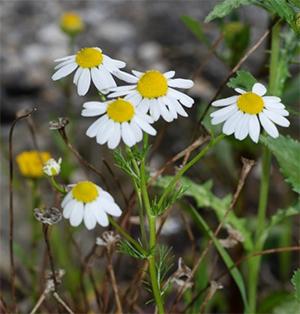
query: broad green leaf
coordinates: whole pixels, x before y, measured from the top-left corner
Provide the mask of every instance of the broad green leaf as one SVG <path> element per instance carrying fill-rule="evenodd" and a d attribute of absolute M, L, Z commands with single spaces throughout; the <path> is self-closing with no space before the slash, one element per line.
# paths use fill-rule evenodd
<path fill-rule="evenodd" d="M 218 252 L 219 253 L 228 269 L 236 284 L 239 289 L 245 308 L 245 309 L 249 306 L 248 305 L 245 286 L 243 278 L 240 272 L 236 266 L 234 266 L 234 263 L 232 259 L 225 249 L 222 247 L 218 240 L 214 235 L 212 231 L 198 212 L 193 208 L 189 206 L 187 208 L 199 228 L 203 228 L 208 235 L 212 240 Z"/>
<path fill-rule="evenodd" d="M 270 137 L 265 136 L 261 136 L 261 140 L 263 144 L 267 146 L 272 152 L 275 156 L 279 164 L 281 172 L 285 177 L 287 182 L 290 183 L 294 191 L 300 194 L 300 164 L 299 160 L 300 152 L 300 142 L 291 138 L 288 136 L 284 136 L 280 135 L 278 138 L 274 139 Z"/>
<path fill-rule="evenodd" d="M 253 88 L 252 87 L 257 81 L 253 75 L 249 72 L 248 71 L 240 70 L 241 71 L 237 71 L 236 76 L 230 79 L 228 83 L 227 82 L 227 86 L 234 89 L 235 88 L 241 88 L 247 90 L 245 91 L 249 91 Z"/>
<path fill-rule="evenodd" d="M 203 184 L 198 184 L 189 179 L 183 176 L 180 181 L 179 181 L 184 189 L 183 195 L 190 196 L 194 198 L 196 202 L 198 207 L 212 208 L 215 212 L 220 222 L 224 218 L 225 213 L 230 205 L 231 199 L 231 195 L 227 195 L 226 197 L 222 198 L 216 197 L 212 191 L 212 182 L 208 181 Z M 253 248 L 253 244 L 251 238 L 251 234 L 247 227 L 247 221 L 244 219 L 236 216 L 232 210 L 228 215 L 226 219 L 226 223 L 229 223 L 232 227 L 240 232 L 244 236 L 244 240 L 243 245 L 248 252 Z M 165 176 L 158 179 L 156 185 L 162 188 L 165 188 L 173 178 L 170 176 Z"/>
<path fill-rule="evenodd" d="M 189 16 L 182 16 L 181 19 L 187 28 L 195 35 L 198 40 L 204 43 L 208 46 L 210 47 L 210 44 L 207 38 L 204 33 L 203 28 L 199 21 Z"/>
<path fill-rule="evenodd" d="M 280 305 L 274 309 L 273 314 L 295 314 L 300 312 L 300 307 L 299 303 L 293 300 L 289 300 L 291 301 L 286 301 L 284 302 Z"/>
<path fill-rule="evenodd" d="M 227 15 L 232 11 L 237 8 L 243 5 L 255 4 L 258 1 L 254 0 L 226 0 L 216 5 L 206 18 L 205 21 L 205 22 L 209 22 L 217 18 L 221 18 Z"/>
<path fill-rule="evenodd" d="M 295 291 L 295 297 L 298 303 L 300 304 L 300 268 L 295 271 L 291 281 L 294 287 Z"/>

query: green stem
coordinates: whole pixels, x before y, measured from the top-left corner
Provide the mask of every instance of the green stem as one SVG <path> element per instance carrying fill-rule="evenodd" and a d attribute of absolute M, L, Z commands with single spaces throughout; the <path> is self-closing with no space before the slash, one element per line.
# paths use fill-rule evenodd
<path fill-rule="evenodd" d="M 148 252 L 135 240 L 130 236 L 130 234 L 125 231 L 113 218 L 109 217 L 109 220 L 112 226 L 127 240 L 141 253 L 146 256 L 148 255 Z"/>
<path fill-rule="evenodd" d="M 226 136 L 222 134 L 217 137 L 212 139 L 211 140 L 205 148 L 203 149 L 192 159 L 180 170 L 177 173 L 173 178 L 169 184 L 165 189 L 158 203 L 158 207 L 160 208 L 162 206 L 165 199 L 169 194 L 172 190 L 179 179 L 194 165 L 203 157 L 204 157 L 209 150 L 222 140 L 222 139 Z"/>
<path fill-rule="evenodd" d="M 66 190 L 59 184 L 56 181 L 54 177 L 55 176 L 50 176 L 52 177 L 48 177 L 50 178 L 50 182 L 54 189 L 63 194 L 64 195 L 66 194 Z"/>
<path fill-rule="evenodd" d="M 148 259 L 149 263 L 149 270 L 152 288 L 153 293 L 159 314 L 164 314 L 164 307 L 158 280 L 156 266 L 155 258 L 156 238 L 156 216 L 152 214 L 150 201 L 148 193 L 145 166 L 145 159 L 143 158 L 141 162 L 140 173 L 140 186 L 144 205 L 146 213 L 148 218 L 149 228 L 149 237 L 150 255 Z M 145 138 L 145 143 L 147 140 Z"/>
<path fill-rule="evenodd" d="M 260 251 L 264 248 L 265 237 L 262 236 L 266 225 L 266 212 L 268 200 L 271 159 L 271 151 L 266 147 L 264 146 L 262 156 L 262 173 L 261 180 L 259 201 L 257 219 L 257 227 L 255 237 L 255 242 L 253 252 Z M 280 54 L 280 22 L 274 25 L 272 32 L 271 51 L 270 66 L 270 70 L 269 93 L 272 95 L 277 95 L 278 75 L 277 67 Z M 261 257 L 256 257 L 249 260 L 248 267 L 248 297 L 249 303 L 248 314 L 256 313 L 257 287 L 261 261 Z"/>

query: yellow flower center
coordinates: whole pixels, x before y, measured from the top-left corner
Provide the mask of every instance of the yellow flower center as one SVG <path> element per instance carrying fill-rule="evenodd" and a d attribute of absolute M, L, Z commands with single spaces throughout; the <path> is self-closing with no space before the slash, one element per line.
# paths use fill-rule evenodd
<path fill-rule="evenodd" d="M 242 112 L 250 114 L 257 114 L 261 112 L 263 110 L 264 104 L 262 97 L 261 97 L 256 94 L 251 92 L 247 92 L 238 97 L 237 103 L 238 107 Z"/>
<path fill-rule="evenodd" d="M 20 171 L 23 176 L 33 178 L 38 178 L 43 176 L 43 167 L 44 165 L 51 157 L 50 153 L 46 152 L 30 151 L 26 151 L 21 153 L 16 157 L 16 160 Z"/>
<path fill-rule="evenodd" d="M 77 14 L 73 12 L 66 12 L 66 13 L 62 15 L 60 21 L 60 25 L 63 31 L 67 33 L 74 34 L 81 32 L 83 29 L 83 23 L 81 17 Z"/>
<path fill-rule="evenodd" d="M 101 51 L 95 48 L 82 48 L 76 55 L 76 62 L 80 67 L 85 68 L 91 68 L 99 66 L 103 61 L 103 55 Z"/>
<path fill-rule="evenodd" d="M 75 199 L 80 202 L 87 203 L 93 202 L 98 196 L 98 191 L 95 184 L 89 181 L 83 181 L 81 182 L 80 182 L 75 185 L 72 190 L 72 194 Z"/>
<path fill-rule="evenodd" d="M 142 96 L 146 98 L 155 98 L 160 97 L 166 95 L 168 88 L 167 79 L 160 72 L 155 70 L 153 70 L 145 72 L 138 82 L 137 89 Z"/>
<path fill-rule="evenodd" d="M 122 123 L 123 122 L 130 121 L 133 117 L 135 112 L 134 107 L 131 103 L 120 98 L 108 104 L 107 111 L 109 118 L 116 122 Z"/>

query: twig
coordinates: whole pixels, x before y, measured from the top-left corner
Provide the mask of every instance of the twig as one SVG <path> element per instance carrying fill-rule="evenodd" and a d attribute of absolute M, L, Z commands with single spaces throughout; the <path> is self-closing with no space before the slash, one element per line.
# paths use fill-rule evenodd
<path fill-rule="evenodd" d="M 242 161 L 243 165 L 238 183 L 237 187 L 230 205 L 226 211 L 215 231 L 214 233 L 214 237 L 218 237 L 217 236 L 224 224 L 229 213 L 234 207 L 237 201 L 246 179 L 250 171 L 254 165 L 254 161 L 243 158 L 242 157 Z M 198 259 L 192 271 L 191 277 L 186 281 L 184 286 L 180 289 L 176 296 L 175 300 L 172 305 L 171 308 L 170 313 L 175 312 L 175 308 L 177 304 L 182 296 L 186 286 L 194 276 L 197 271 L 198 268 L 204 258 L 208 252 L 209 249 L 213 242 L 213 241 L 214 240 L 210 239 L 206 247 Z"/>
<path fill-rule="evenodd" d="M 111 281 L 112 287 L 114 294 L 116 305 L 117 310 L 116 311 L 117 314 L 122 314 L 123 312 L 119 294 L 118 286 L 117 284 L 115 275 L 112 263 L 112 256 L 108 249 L 107 252 L 107 256 L 108 264 L 107 266 L 109 274 Z"/>
<path fill-rule="evenodd" d="M 60 304 L 65 308 L 67 312 L 71 314 L 75 314 L 64 301 L 59 295 L 57 292 L 54 292 L 53 295 Z"/>
<path fill-rule="evenodd" d="M 36 312 L 44 301 L 46 297 L 47 292 L 46 291 L 45 289 L 39 298 L 36 304 L 30 313 L 31 314 L 37 313 Z"/>
<path fill-rule="evenodd" d="M 213 97 L 206 107 L 199 120 L 199 124 L 201 124 L 201 123 L 208 111 L 213 101 L 217 99 L 217 98 L 228 81 L 248 58 L 262 43 L 269 34 L 271 30 L 275 23 L 272 24 L 272 25 L 258 40 L 245 54 L 235 66 L 229 73 L 225 79 L 221 84 Z"/>
<path fill-rule="evenodd" d="M 81 156 L 81 155 L 74 147 L 70 142 L 64 127 L 59 129 L 58 128 L 59 133 L 61 136 L 64 142 L 77 159 L 82 165 L 96 173 L 101 179 L 106 189 L 109 191 L 109 186 L 105 178 L 100 171 L 91 164 Z"/>
<path fill-rule="evenodd" d="M 14 235 L 14 219 L 13 196 L 13 132 L 16 125 L 19 121 L 30 116 L 36 109 L 35 107 L 29 111 L 17 117 L 13 122 L 10 129 L 9 134 L 9 223 L 10 227 L 9 234 L 9 240 L 10 262 L 11 283 L 12 305 L 12 309 L 15 313 L 17 308 L 16 299 L 15 276 L 15 266 L 13 249 Z"/>
<path fill-rule="evenodd" d="M 44 224 L 42 226 L 43 230 L 44 238 L 46 244 L 47 252 L 50 264 L 50 266 L 53 278 L 55 292 L 57 292 L 58 285 L 55 272 L 54 262 L 53 257 L 51 251 L 50 244 L 49 240 L 48 235 L 49 226 Z"/>
<path fill-rule="evenodd" d="M 215 294 L 217 290 L 222 288 L 223 287 L 216 282 L 217 281 L 212 281 L 210 285 L 210 288 L 202 304 L 201 305 L 200 310 L 200 314 L 201 314 L 205 313 L 205 309 L 207 305 L 207 304 L 212 298 Z"/>

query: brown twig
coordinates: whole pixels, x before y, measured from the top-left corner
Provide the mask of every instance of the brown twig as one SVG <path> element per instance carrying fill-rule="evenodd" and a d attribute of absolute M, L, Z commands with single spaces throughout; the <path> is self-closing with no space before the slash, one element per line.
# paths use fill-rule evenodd
<path fill-rule="evenodd" d="M 10 129 L 9 134 L 9 224 L 10 228 L 9 233 L 9 240 L 10 262 L 11 283 L 12 305 L 12 309 L 15 313 L 17 308 L 16 299 L 15 276 L 16 275 L 15 270 L 15 266 L 13 249 L 14 235 L 14 219 L 13 196 L 13 132 L 16 125 L 19 121 L 28 117 L 37 109 L 35 107 L 29 111 L 23 114 L 18 116 L 13 122 Z"/>
<path fill-rule="evenodd" d="M 262 43 L 265 39 L 270 33 L 272 28 L 275 24 L 274 22 L 271 26 L 258 40 L 245 54 L 235 66 L 231 70 L 225 79 L 221 84 L 215 94 L 206 107 L 199 120 L 199 124 L 201 124 L 201 123 L 208 111 L 213 101 L 217 99 L 217 98 L 220 94 L 222 90 L 225 86 L 228 81 L 239 69 L 242 65 L 248 58 Z"/>
<path fill-rule="evenodd" d="M 205 309 L 208 303 L 212 298 L 215 294 L 217 290 L 222 288 L 222 286 L 217 283 L 218 282 L 212 281 L 210 285 L 210 288 L 202 304 L 201 305 L 200 310 L 200 314 L 204 314 L 205 313 Z"/>
<path fill-rule="evenodd" d="M 82 157 L 81 155 L 74 147 L 70 142 L 64 127 L 63 127 L 59 129 L 58 128 L 59 133 L 61 136 L 64 142 L 69 149 L 74 155 L 81 164 L 85 167 L 91 170 L 99 176 L 103 182 L 104 185 L 107 190 L 110 191 L 109 186 L 105 178 L 99 170 Z"/>
<path fill-rule="evenodd" d="M 216 238 L 224 224 L 229 213 L 234 207 L 237 201 L 246 179 L 250 171 L 254 165 L 254 161 L 243 158 L 242 157 L 242 161 L 243 165 L 238 183 L 237 187 L 232 200 L 222 219 L 216 229 L 214 233 L 214 238 L 215 236 Z M 170 313 L 175 312 L 175 308 L 177 304 L 182 296 L 186 286 L 194 276 L 197 271 L 199 266 L 204 258 L 208 252 L 214 240 L 210 239 L 206 247 L 198 259 L 194 267 L 193 268 L 191 278 L 185 282 L 185 284 L 179 291 L 176 296 L 175 300 L 172 305 L 171 308 Z"/>
<path fill-rule="evenodd" d="M 54 292 L 53 295 L 58 302 L 62 305 L 69 314 L 75 314 L 65 302 L 59 295 L 57 292 Z"/>

